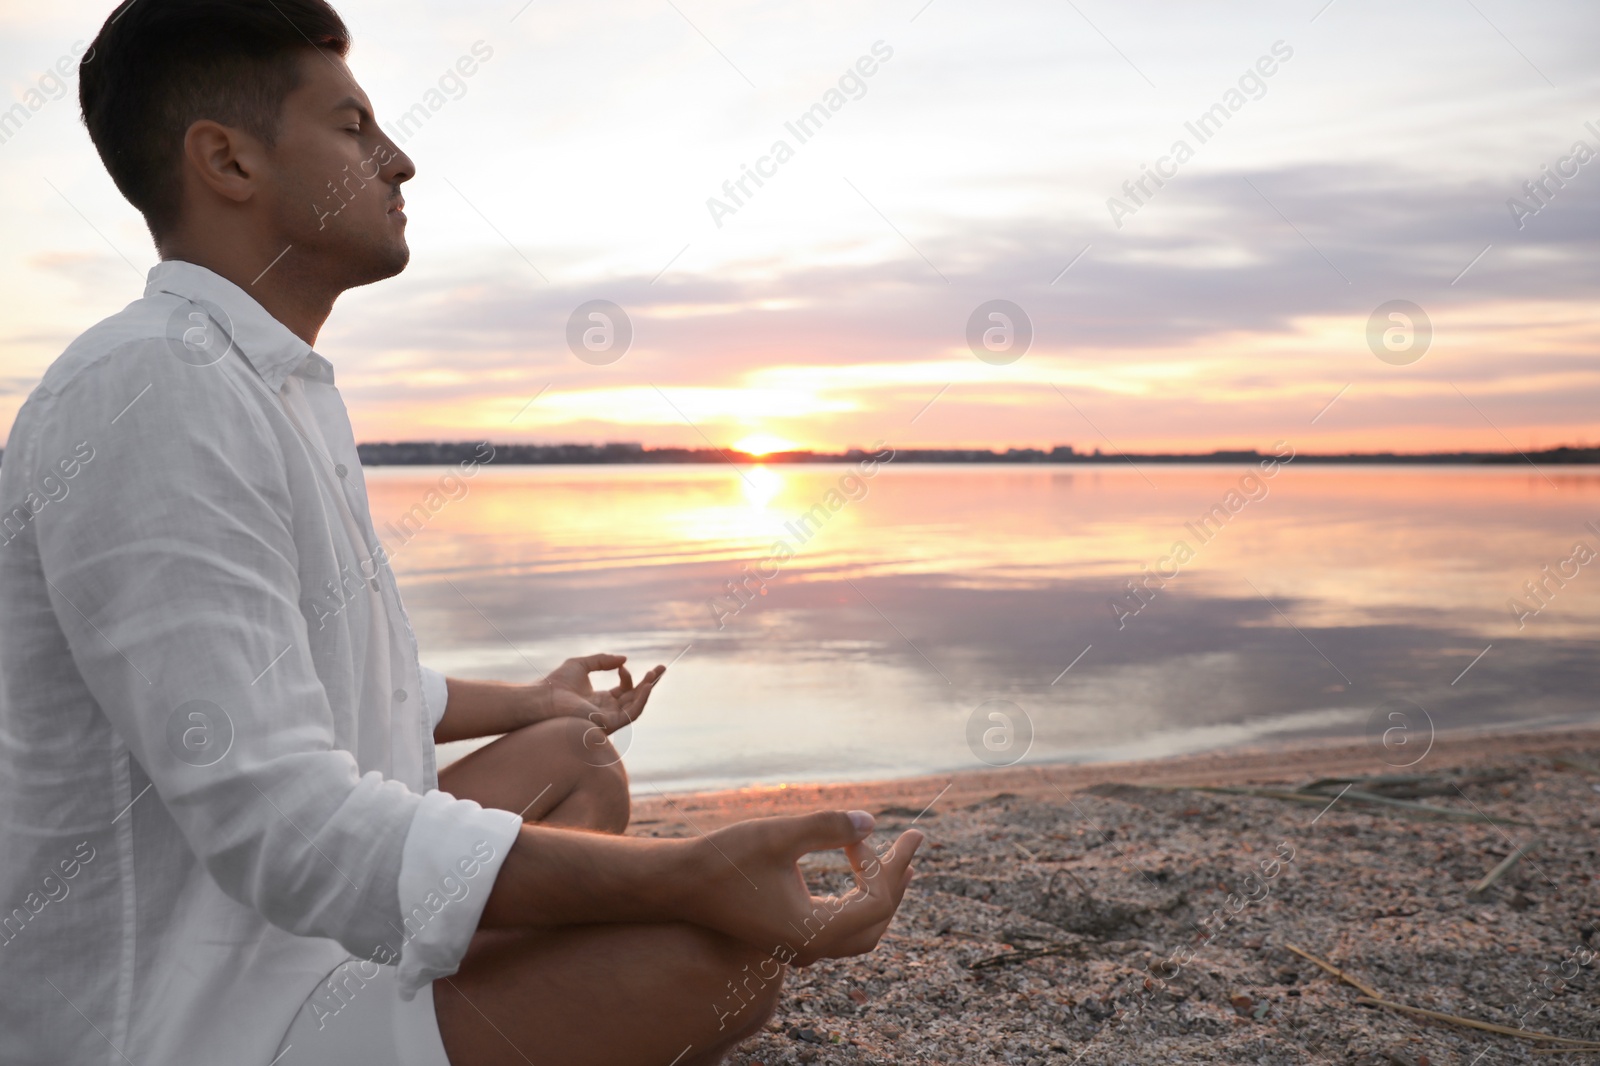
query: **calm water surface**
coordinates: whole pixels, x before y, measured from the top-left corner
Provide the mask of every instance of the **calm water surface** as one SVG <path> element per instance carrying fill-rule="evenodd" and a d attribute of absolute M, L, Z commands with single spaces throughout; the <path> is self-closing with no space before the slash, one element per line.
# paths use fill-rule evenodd
<path fill-rule="evenodd" d="M 638 790 L 885 777 L 1012 761 L 1086 761 L 1188 752 L 1314 736 L 1366 736 L 1375 711 L 1410 700 L 1438 730 L 1575 723 L 1596 717 L 1600 566 L 1569 563 L 1577 542 L 1600 551 L 1600 473 L 1591 469 L 1282 467 L 1268 480 L 1248 466 L 1142 467 L 894 466 L 858 481 L 845 466 L 503 467 L 458 480 L 446 468 L 378 468 L 366 472 L 375 525 L 391 554 L 427 663 L 456 676 L 530 681 L 566 657 L 598 651 L 626 653 L 635 667 L 672 663 L 643 720 L 616 736 Z M 1543 581 L 1540 610 L 1524 586 Z M 746 606 L 727 591 L 744 580 Z"/>

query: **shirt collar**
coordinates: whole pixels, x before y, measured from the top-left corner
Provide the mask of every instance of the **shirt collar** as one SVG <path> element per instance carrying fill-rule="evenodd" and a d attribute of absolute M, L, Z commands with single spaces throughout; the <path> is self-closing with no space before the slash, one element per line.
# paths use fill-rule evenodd
<path fill-rule="evenodd" d="M 273 392 L 280 390 L 285 379 L 309 360 L 315 365 L 306 367 L 311 376 L 327 379 L 331 383 L 332 367 L 305 342 L 269 313 L 243 289 L 208 268 L 180 260 L 163 260 L 150 269 L 144 294 L 147 298 L 163 292 L 201 304 L 214 318 L 219 309 L 226 318 L 218 324 L 227 331 L 233 343 Z"/>

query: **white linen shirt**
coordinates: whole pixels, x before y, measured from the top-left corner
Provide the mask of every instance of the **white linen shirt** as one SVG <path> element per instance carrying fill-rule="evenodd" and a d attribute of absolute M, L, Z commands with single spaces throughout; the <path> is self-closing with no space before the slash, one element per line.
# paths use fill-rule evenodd
<path fill-rule="evenodd" d="M 361 466 L 331 365 L 229 280 L 195 264 L 168 260 L 151 269 L 144 297 L 84 333 L 55 361 L 18 413 L 0 468 L 0 1061 L 9 1064 L 269 1064 L 298 1008 L 349 954 L 397 965 L 406 999 L 457 968 L 521 818 L 438 792 L 432 730 L 445 710 L 444 677 L 419 665 L 415 638 L 370 517 Z M 318 1001 L 334 1014 L 351 993 L 323 990 Z"/>

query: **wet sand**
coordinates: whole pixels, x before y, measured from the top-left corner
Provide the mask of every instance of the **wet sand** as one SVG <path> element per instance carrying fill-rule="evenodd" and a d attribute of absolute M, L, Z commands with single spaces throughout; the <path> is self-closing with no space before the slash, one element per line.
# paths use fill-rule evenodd
<path fill-rule="evenodd" d="M 1429 752 L 1408 769 L 1400 764 L 1412 761 L 1370 742 L 1337 741 L 1191 755 L 1140 761 L 986 769 L 858 783 L 789 785 L 697 792 L 664 798 L 648 794 L 635 797 L 636 823 L 641 819 L 687 828 L 686 815 L 704 829 L 749 817 L 799 813 L 828 808 L 877 810 L 886 806 L 913 806 L 919 810 L 939 797 L 938 807 L 957 806 L 1004 791 L 1029 799 L 1040 799 L 1109 782 L 1135 782 L 1146 785 L 1223 785 L 1285 783 L 1308 777 L 1414 772 L 1482 764 L 1503 753 L 1554 754 L 1600 744 L 1599 728 L 1513 732 L 1441 733 L 1434 737 Z"/>

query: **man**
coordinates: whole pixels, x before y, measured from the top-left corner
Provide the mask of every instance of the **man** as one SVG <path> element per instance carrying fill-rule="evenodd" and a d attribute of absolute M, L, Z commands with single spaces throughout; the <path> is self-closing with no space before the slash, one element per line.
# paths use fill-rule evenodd
<path fill-rule="evenodd" d="M 865 811 L 758 820 L 678 841 L 627 837 L 627 782 L 604 735 L 638 716 L 664 669 L 634 681 L 617 655 L 572 659 L 534 686 L 448 680 L 424 667 L 371 519 L 351 431 L 330 364 L 312 346 L 339 293 L 397 274 L 408 261 L 400 187 L 413 173 L 344 63 L 348 31 L 323 0 L 129 0 L 110 16 L 80 68 L 84 122 L 115 183 L 146 219 L 160 254 L 143 297 L 82 335 L 52 365 L 15 420 L 0 477 L 0 1060 L 8 1064 L 601 1064 L 715 1063 L 771 1015 L 785 966 L 871 951 L 895 914 L 921 837 L 913 830 L 875 856 Z M 842 847 L 857 875 L 845 896 L 813 898 L 796 867 L 804 853 Z M 437 774 L 434 741 L 505 735 Z M 621 683 L 597 693 L 589 674 L 613 669 Z"/>

